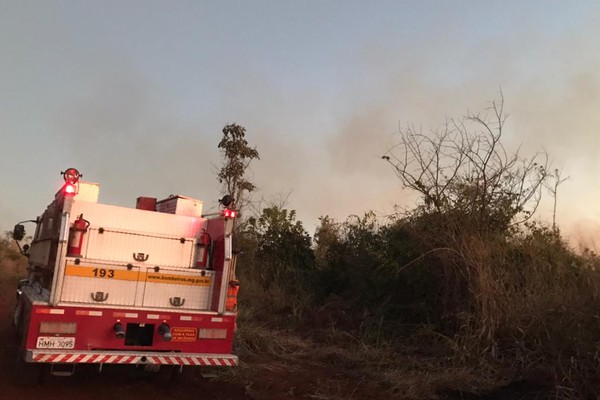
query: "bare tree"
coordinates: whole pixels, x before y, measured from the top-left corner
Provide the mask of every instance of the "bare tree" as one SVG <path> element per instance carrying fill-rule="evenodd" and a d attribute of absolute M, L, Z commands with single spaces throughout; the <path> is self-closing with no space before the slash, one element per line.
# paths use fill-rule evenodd
<path fill-rule="evenodd" d="M 442 128 L 426 134 L 412 126 L 399 129 L 400 141 L 381 157 L 392 166 L 404 186 L 419 193 L 423 201 L 421 211 L 440 213 L 459 213 L 476 223 L 479 229 L 502 230 L 530 219 L 539 205 L 542 187 L 548 178 L 548 157 L 546 152 L 539 152 L 528 158 L 521 157 L 518 150 L 513 154 L 508 153 L 501 141 L 507 117 L 504 111 L 504 100 L 502 96 L 499 102 L 495 102 L 483 113 L 474 114 L 470 113 L 460 119 L 448 118 Z"/>
<path fill-rule="evenodd" d="M 557 229 L 556 224 L 557 201 L 558 197 L 558 187 L 567 180 L 569 179 L 569 177 L 561 178 L 561 170 L 555 169 L 553 173 L 550 175 L 551 181 L 546 184 L 546 186 L 553 198 L 553 205 L 552 224 L 552 228 L 555 233 Z"/>

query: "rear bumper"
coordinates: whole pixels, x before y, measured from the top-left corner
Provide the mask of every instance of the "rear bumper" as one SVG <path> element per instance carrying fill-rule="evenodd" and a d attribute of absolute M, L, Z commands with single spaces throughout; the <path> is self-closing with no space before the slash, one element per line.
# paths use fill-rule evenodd
<path fill-rule="evenodd" d="M 91 351 L 33 350 L 27 350 L 25 358 L 27 362 L 40 363 L 71 363 L 76 364 L 80 363 L 91 364 L 127 364 L 150 365 L 170 365 L 193 366 L 206 366 L 233 367 L 238 365 L 238 357 L 234 355 L 212 354 L 204 354 L 140 352 L 119 352 Z"/>

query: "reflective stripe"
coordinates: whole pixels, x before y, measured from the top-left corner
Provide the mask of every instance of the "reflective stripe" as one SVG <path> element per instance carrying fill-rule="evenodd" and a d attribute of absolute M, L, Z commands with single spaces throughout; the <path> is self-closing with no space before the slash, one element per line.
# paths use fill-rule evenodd
<path fill-rule="evenodd" d="M 138 318 L 138 313 L 130 313 L 118 312 L 114 312 L 113 315 L 113 317 L 132 318 Z"/>
<path fill-rule="evenodd" d="M 152 314 L 147 314 L 147 319 L 160 320 L 170 320 L 172 316 L 168 315 Z"/>
<path fill-rule="evenodd" d="M 93 356 L 90 354 L 86 355 L 80 360 L 80 362 L 85 363 Z"/>
<path fill-rule="evenodd" d="M 104 312 L 100 311 L 81 310 L 76 310 L 75 314 L 77 315 L 88 316 L 102 316 Z"/>
<path fill-rule="evenodd" d="M 40 308 L 36 308 L 35 311 L 38 314 L 51 314 L 62 315 L 66 312 L 65 311 L 64 309 L 60 309 Z"/>
<path fill-rule="evenodd" d="M 103 354 L 83 353 L 44 353 L 33 351 L 33 362 L 58 363 L 91 363 L 98 364 L 102 363 L 115 364 L 153 364 L 162 365 L 211 366 L 233 366 L 237 365 L 237 357 L 231 355 L 217 356 L 184 356 L 186 355 L 154 356 L 150 355 L 146 356 L 147 362 L 141 363 L 142 355 Z"/>

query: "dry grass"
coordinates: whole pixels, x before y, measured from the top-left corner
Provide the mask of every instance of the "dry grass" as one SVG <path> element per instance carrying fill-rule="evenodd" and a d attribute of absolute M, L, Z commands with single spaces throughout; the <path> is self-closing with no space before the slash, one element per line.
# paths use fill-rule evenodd
<path fill-rule="evenodd" d="M 391 329 L 402 325 L 402 315 L 373 314 L 381 305 L 373 303 L 370 316 L 374 332 L 364 332 L 365 310 L 353 308 L 352 299 L 337 297 L 324 304 L 315 304 L 310 293 L 305 297 L 284 289 L 285 285 L 273 281 L 267 288 L 251 276 L 241 276 L 240 325 L 236 340 L 236 347 L 244 362 L 233 378 L 253 383 L 255 389 L 261 372 L 294 381 L 285 374 L 315 372 L 320 383 L 304 398 L 363 398 L 365 381 L 370 383 L 369 389 L 383 398 L 422 399 L 486 398 L 490 399 L 531 398 L 563 400 L 596 398 L 600 390 L 597 368 L 600 362 L 600 260 L 591 253 L 579 255 L 570 250 L 555 231 L 531 225 L 528 230 L 501 234 L 496 236 L 457 226 L 437 226 L 429 221 L 409 233 L 423 244 L 420 254 L 428 254 L 400 272 L 406 274 L 419 267 L 419 274 L 430 274 L 439 284 L 439 305 L 425 311 L 432 319 L 412 328 L 411 336 L 398 335 Z M 352 389 L 348 391 L 335 389 L 343 380 L 331 378 L 336 374 L 343 375 Z M 349 262 L 355 269 L 370 267 Z"/>
<path fill-rule="evenodd" d="M 505 376 L 511 381 L 526 381 L 534 390 L 539 387 L 539 396 L 551 394 L 558 399 L 585 399 L 598 393 L 600 387 L 595 370 L 599 360 L 598 340 L 600 328 L 597 322 L 600 314 L 600 276 L 596 271 L 597 259 L 574 254 L 561 240 L 557 233 L 542 229 L 504 241 L 495 241 L 476 235 L 454 239 L 459 257 L 442 258 L 442 262 L 454 273 L 450 281 L 461 281 L 469 291 L 455 317 L 457 329 L 453 339 L 455 352 L 453 365 L 473 366 L 475 374 L 483 378 L 479 383 L 481 390 L 485 390 L 485 365 L 494 365 L 491 381 L 501 388 Z"/>
<path fill-rule="evenodd" d="M 255 325 L 247 324 L 237 332 L 236 347 L 242 359 L 241 367 L 229 373 L 225 379 L 249 385 L 248 391 L 258 390 L 259 382 L 266 377 L 277 376 L 289 379 L 288 375 L 309 374 L 313 377 L 314 387 L 310 398 L 335 399 L 364 398 L 354 396 L 357 392 L 364 396 L 362 382 L 369 382 L 369 390 L 381 398 L 416 399 L 449 398 L 471 395 L 483 397 L 499 390 L 503 390 L 514 381 L 521 379 L 511 368 L 487 358 L 468 363 L 456 357 L 442 357 L 441 354 L 454 354 L 448 342 L 437 343 L 437 349 L 443 351 L 434 354 L 414 346 L 414 342 L 407 342 L 402 349 L 383 346 L 371 346 L 355 338 L 344 340 L 349 334 L 339 331 L 318 334 L 319 340 L 299 336 L 298 332 L 266 329 Z M 338 388 L 343 380 L 359 384 L 354 395 Z M 324 342 L 323 337 L 329 338 Z"/>
<path fill-rule="evenodd" d="M 282 358 L 301 355 L 310 351 L 311 345 L 310 341 L 301 338 L 288 332 L 279 330 L 269 329 L 262 326 L 242 322 L 238 327 L 235 338 L 235 347 L 238 354 L 251 356 L 259 354 L 266 354 L 270 356 L 277 356 Z"/>

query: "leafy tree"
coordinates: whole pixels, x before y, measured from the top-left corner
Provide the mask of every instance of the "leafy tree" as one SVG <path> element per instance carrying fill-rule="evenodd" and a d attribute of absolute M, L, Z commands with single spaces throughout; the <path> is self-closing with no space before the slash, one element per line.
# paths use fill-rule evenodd
<path fill-rule="evenodd" d="M 305 285 L 309 274 L 314 268 L 314 256 L 311 246 L 311 239 L 300 221 L 296 221 L 296 212 L 274 206 L 264 209 L 259 219 L 251 218 L 249 222 L 250 228 L 254 233 L 257 240 L 256 259 L 256 265 L 260 265 L 260 273 L 263 284 L 266 288 L 274 281 L 283 287 L 292 288 Z"/>
<path fill-rule="evenodd" d="M 219 182 L 223 185 L 222 194 L 229 194 L 233 196 L 236 209 L 240 210 L 246 205 L 248 194 L 256 189 L 256 186 L 248 179 L 246 174 L 252 160 L 260 158 L 257 149 L 250 146 L 245 138 L 246 129 L 242 126 L 235 124 L 231 124 L 224 127 L 222 131 L 223 137 L 217 146 L 222 151 L 224 158 L 223 164 L 217 175 Z"/>
<path fill-rule="evenodd" d="M 314 239 L 315 245 L 315 255 L 318 266 L 322 268 L 326 266 L 328 259 L 328 254 L 330 250 L 340 243 L 341 237 L 341 225 L 327 215 L 319 218 L 320 225 L 316 228 Z"/>
<path fill-rule="evenodd" d="M 426 321 L 430 321 L 438 298 L 438 290 L 430 272 L 422 267 L 422 263 L 414 263 L 411 268 L 402 268 L 419 256 L 419 242 L 413 239 L 407 220 L 400 220 L 381 225 L 372 211 L 360 216 L 352 216 L 342 223 L 337 223 L 327 216 L 321 218 L 315 234 L 318 284 L 316 288 L 317 299 L 331 305 L 324 307 L 334 314 L 328 320 L 340 329 L 348 329 L 359 335 L 364 339 L 375 339 L 384 336 L 390 338 L 408 333 L 407 328 Z"/>
<path fill-rule="evenodd" d="M 13 261 L 18 260 L 25 259 L 12 239 L 12 232 L 5 232 L 4 237 L 0 237 L 0 260 L 5 259 L 9 259 Z"/>

